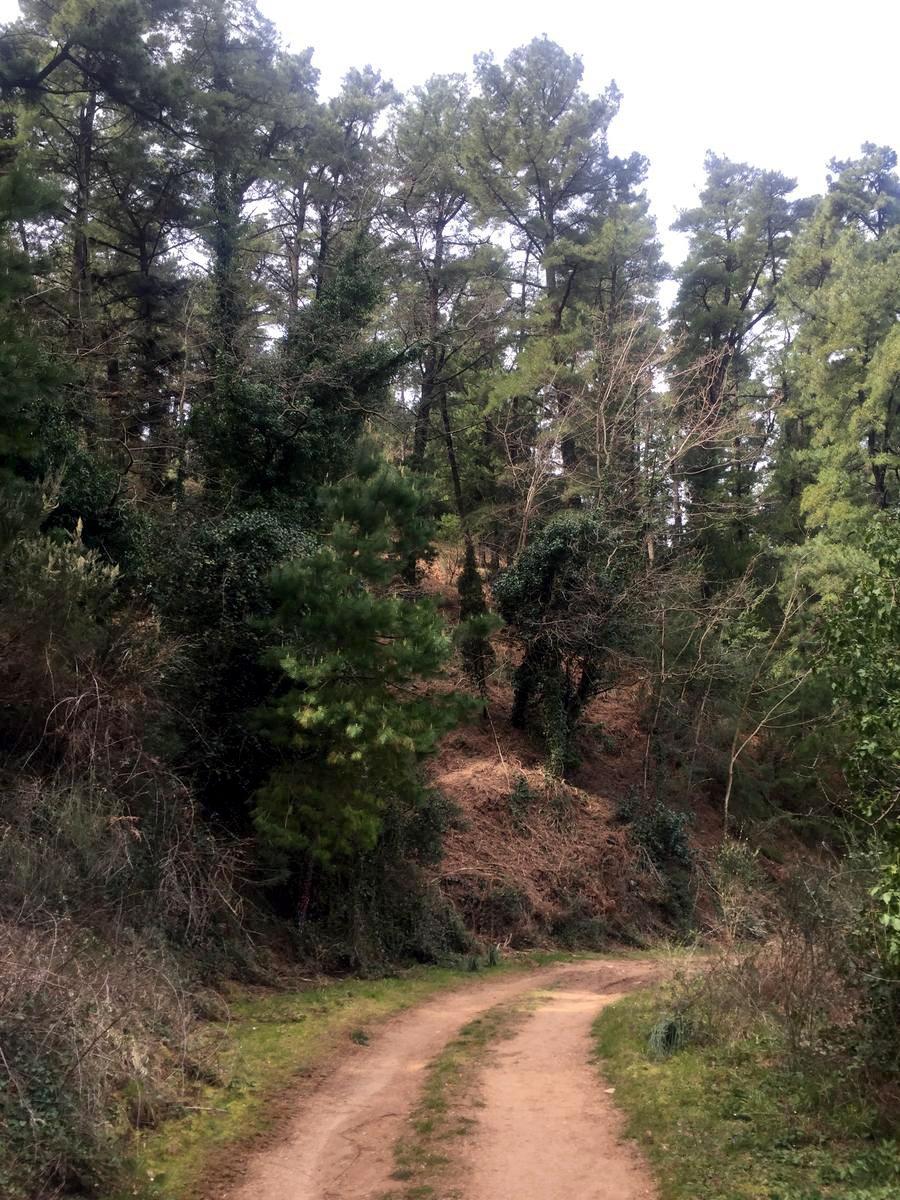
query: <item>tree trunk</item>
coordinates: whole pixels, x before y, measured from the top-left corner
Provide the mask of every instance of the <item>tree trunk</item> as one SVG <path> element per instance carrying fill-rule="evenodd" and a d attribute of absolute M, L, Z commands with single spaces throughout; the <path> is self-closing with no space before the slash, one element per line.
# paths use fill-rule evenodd
<path fill-rule="evenodd" d="M 94 127 L 97 105 L 96 93 L 91 89 L 79 112 L 78 127 L 75 148 L 75 208 L 73 220 L 73 246 L 70 291 L 71 297 L 73 342 L 83 348 L 90 343 L 90 330 L 92 303 L 92 280 L 90 251 L 87 229 L 89 223 L 92 179 L 92 162 L 94 143 Z"/>

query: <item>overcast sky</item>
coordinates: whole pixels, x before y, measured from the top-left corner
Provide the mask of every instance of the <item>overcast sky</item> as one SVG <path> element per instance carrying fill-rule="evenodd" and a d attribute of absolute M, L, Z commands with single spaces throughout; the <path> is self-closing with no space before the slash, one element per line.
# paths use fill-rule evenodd
<path fill-rule="evenodd" d="M 586 89 L 595 93 L 614 77 L 625 97 L 609 135 L 614 152 L 640 151 L 650 159 L 649 192 L 670 261 L 680 258 L 682 240 L 667 233 L 679 209 L 695 203 L 706 149 L 798 177 L 798 194 L 823 191 L 828 159 L 854 156 L 864 140 L 900 146 L 900 0 L 874 0 L 860 5 L 811 0 L 650 0 L 615 3 L 532 0 L 380 0 L 350 0 L 312 4 L 289 0 L 259 0 L 292 49 L 313 45 L 324 96 L 333 93 L 346 69 L 371 63 L 403 91 L 434 73 L 470 71 L 474 53 L 491 49 L 501 60 L 511 48 L 544 33 L 584 59 Z M 0 19 L 11 19 L 19 7 L 10 0 L 0 0 Z"/>

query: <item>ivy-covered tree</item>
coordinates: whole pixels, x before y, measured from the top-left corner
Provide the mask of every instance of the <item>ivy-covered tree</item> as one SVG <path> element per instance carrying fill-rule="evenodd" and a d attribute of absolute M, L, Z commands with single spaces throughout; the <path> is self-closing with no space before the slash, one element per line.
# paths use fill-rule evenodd
<path fill-rule="evenodd" d="M 826 665 L 831 684 L 835 720 L 844 735 L 844 765 L 855 812 L 868 833 L 882 868 L 872 894 L 878 902 L 880 928 L 875 935 L 893 974 L 894 1022 L 897 1016 L 897 979 L 900 974 L 900 652 L 900 601 L 900 515 L 896 509 L 870 518 L 863 546 L 869 564 L 851 578 L 841 599 L 828 609 L 825 630 Z"/>
<path fill-rule="evenodd" d="M 548 773 L 562 778 L 573 762 L 572 737 L 584 707 L 607 680 L 616 653 L 626 646 L 629 634 L 629 578 L 634 572 L 633 550 L 621 541 L 600 512 L 575 509 L 556 514 L 494 582 L 493 592 L 499 611 L 522 650 L 522 661 L 516 672 L 512 721 L 521 728 L 533 720 L 542 734 L 546 749 Z"/>

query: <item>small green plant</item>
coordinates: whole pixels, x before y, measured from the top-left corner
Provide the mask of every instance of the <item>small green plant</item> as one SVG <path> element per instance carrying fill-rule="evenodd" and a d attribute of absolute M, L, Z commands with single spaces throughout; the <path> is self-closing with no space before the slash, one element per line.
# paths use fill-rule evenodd
<path fill-rule="evenodd" d="M 673 862 L 689 869 L 693 867 L 693 855 L 690 844 L 689 832 L 693 819 L 692 814 L 671 808 L 657 798 L 651 799 L 643 796 L 639 788 L 631 787 L 619 800 L 616 807 L 616 816 L 619 821 L 631 825 L 631 833 L 634 841 L 645 849 L 657 866 L 663 867 Z"/>
<path fill-rule="evenodd" d="M 526 827 L 526 819 L 537 801 L 537 797 L 530 787 L 525 776 L 521 774 L 516 781 L 507 801 L 509 812 L 514 826 L 520 831 L 524 831 Z"/>
<path fill-rule="evenodd" d="M 690 1020 L 683 1014 L 676 1013 L 664 1015 L 651 1029 L 648 1039 L 648 1047 L 651 1053 L 659 1057 L 665 1057 L 676 1052 L 684 1047 L 690 1039 L 692 1032 L 692 1026 Z"/>
<path fill-rule="evenodd" d="M 355 1029 L 350 1034 L 350 1039 L 354 1044 L 362 1046 L 368 1045 L 370 1041 L 370 1035 L 361 1029 Z"/>

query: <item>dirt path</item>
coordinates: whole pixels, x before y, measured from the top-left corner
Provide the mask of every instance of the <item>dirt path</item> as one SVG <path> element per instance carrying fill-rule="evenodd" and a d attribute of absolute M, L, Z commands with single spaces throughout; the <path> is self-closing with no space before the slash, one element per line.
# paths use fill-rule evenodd
<path fill-rule="evenodd" d="M 588 1062 L 590 1022 L 605 1002 L 649 979 L 657 968 L 653 964 L 600 961 L 557 965 L 476 985 L 438 997 L 380 1027 L 370 1046 L 355 1050 L 301 1103 L 278 1143 L 251 1161 L 243 1182 L 229 1193 L 231 1200 L 374 1200 L 392 1187 L 393 1149 L 421 1087 L 424 1068 L 461 1026 L 487 1008 L 535 990 L 559 983 L 516 1038 L 501 1047 L 498 1067 L 487 1069 L 485 1122 L 475 1146 L 468 1200 L 594 1200 L 638 1200 L 653 1194 L 631 1151 L 615 1141 L 616 1117 Z M 620 1190 L 596 1190 L 611 1179 Z M 500 1139 L 515 1141 L 503 1148 Z"/>
<path fill-rule="evenodd" d="M 465 1159 L 463 1195 L 469 1200 L 635 1200 L 656 1195 L 652 1180 L 634 1149 L 621 1139 L 621 1118 L 591 1065 L 590 1025 L 601 1009 L 647 979 L 647 966 L 619 964 L 612 969 L 598 965 L 570 975 L 560 987 L 543 997 L 538 1009 L 511 1040 L 500 1043 L 483 1078 L 482 1095 L 485 1106 L 479 1116 L 474 1144 Z"/>

